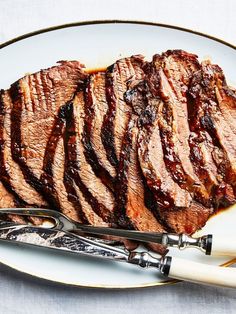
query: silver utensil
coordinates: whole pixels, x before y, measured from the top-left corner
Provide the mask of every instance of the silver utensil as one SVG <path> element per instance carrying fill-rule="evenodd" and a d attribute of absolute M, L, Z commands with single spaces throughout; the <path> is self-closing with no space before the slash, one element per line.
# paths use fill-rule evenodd
<path fill-rule="evenodd" d="M 146 251 L 142 252 L 130 251 L 124 249 L 116 248 L 90 240 L 81 236 L 60 230 L 25 225 L 19 225 L 9 222 L 0 222 L 0 240 L 26 244 L 40 247 L 90 256 L 117 261 L 125 262 L 145 268 L 153 267 L 159 270 L 164 275 L 172 278 L 190 281 L 199 283 L 236 288 L 236 270 L 234 269 L 212 266 L 178 258 L 169 256 L 160 257 L 160 258 L 155 257 Z"/>
<path fill-rule="evenodd" d="M 168 247 L 175 247 L 179 249 L 191 248 L 195 248 L 199 249 L 207 255 L 215 255 L 236 256 L 236 241 L 233 241 L 232 237 L 220 235 L 205 235 L 198 238 L 194 238 L 185 234 L 181 234 L 149 232 L 142 232 L 131 230 L 125 230 L 103 227 L 96 227 L 82 224 L 74 221 L 59 212 L 48 209 L 26 208 L 4 208 L 0 210 L 0 214 L 3 213 L 34 216 L 41 217 L 46 217 L 52 219 L 54 222 L 52 229 L 67 231 L 75 233 L 78 232 L 82 232 L 97 235 L 106 235 L 133 240 L 144 242 L 158 243 Z"/>

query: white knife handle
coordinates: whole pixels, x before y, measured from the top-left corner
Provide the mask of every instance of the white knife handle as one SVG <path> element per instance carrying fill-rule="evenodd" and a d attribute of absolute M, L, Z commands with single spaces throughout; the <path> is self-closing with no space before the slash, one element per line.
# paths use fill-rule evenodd
<path fill-rule="evenodd" d="M 217 235 L 213 234 L 212 239 L 211 250 L 210 255 L 214 256 L 218 256 L 222 255 L 227 256 L 232 256 L 236 257 L 236 240 L 231 236 Z"/>
<path fill-rule="evenodd" d="M 161 272 L 171 278 L 173 278 L 192 282 L 210 285 L 216 285 L 226 287 L 236 288 L 236 269 L 209 265 L 201 263 L 191 261 L 175 257 L 166 256 L 163 261 L 162 267 L 161 268 Z"/>

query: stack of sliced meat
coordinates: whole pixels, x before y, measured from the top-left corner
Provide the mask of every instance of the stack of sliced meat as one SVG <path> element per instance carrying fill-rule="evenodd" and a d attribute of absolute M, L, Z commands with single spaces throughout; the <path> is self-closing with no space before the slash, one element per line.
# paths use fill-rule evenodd
<path fill-rule="evenodd" d="M 64 61 L 53 67 L 24 77 L 12 85 L 9 90 L 2 90 L 0 96 L 0 207 L 47 207 L 59 210 L 75 220 L 95 225 L 101 225 L 135 229 L 143 231 L 170 231 L 191 234 L 204 225 L 211 214 L 217 209 L 235 203 L 236 180 L 236 92 L 228 86 L 222 71 L 219 67 L 208 62 L 199 63 L 197 56 L 176 49 L 154 56 L 152 62 L 148 62 L 140 55 L 119 60 L 104 71 L 88 73 L 78 61 Z M 20 219 L 12 216 L 11 219 Z"/>

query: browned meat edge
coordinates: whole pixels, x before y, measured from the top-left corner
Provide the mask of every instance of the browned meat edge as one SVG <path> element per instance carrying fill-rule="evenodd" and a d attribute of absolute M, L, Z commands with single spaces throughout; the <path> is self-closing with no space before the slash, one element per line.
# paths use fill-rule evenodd
<path fill-rule="evenodd" d="M 190 94 L 195 107 L 197 108 L 197 112 L 195 118 L 197 121 L 196 128 L 200 129 L 207 134 L 211 145 L 211 156 L 216 165 L 218 184 L 214 188 L 214 196 L 215 194 L 214 202 L 215 207 L 224 206 L 228 206 L 231 204 L 235 203 L 235 197 L 231 185 L 235 187 L 235 169 L 236 153 L 234 144 L 234 133 L 229 124 L 229 121 L 226 121 L 220 110 L 216 94 L 217 89 L 214 70 L 215 72 L 214 66 L 207 63 L 204 63 L 202 69 L 194 75 L 190 89 Z"/>
<path fill-rule="evenodd" d="M 113 91 L 113 76 L 112 74 L 116 67 L 116 64 L 114 64 L 107 68 L 106 75 L 106 93 L 107 101 L 109 105 L 109 108 L 107 114 L 104 119 L 104 123 L 103 124 L 101 138 L 102 136 L 102 141 L 107 153 L 107 158 L 113 166 L 117 167 L 118 165 L 118 160 L 114 146 L 115 146 L 114 141 L 114 124 L 113 124 L 115 116 L 116 108 L 116 100 L 115 95 Z"/>
<path fill-rule="evenodd" d="M 43 184 L 44 188 L 44 192 L 50 195 L 55 206 L 55 207 L 59 209 L 65 214 L 76 220 L 78 220 L 83 223 L 89 223 L 82 209 L 81 205 L 79 201 L 75 204 L 74 200 L 70 196 L 71 190 L 68 190 L 68 186 L 65 186 L 65 190 L 67 191 L 67 196 L 64 197 L 64 200 L 61 200 L 63 191 L 56 189 L 54 170 L 55 171 L 54 167 L 60 167 L 61 165 L 55 165 L 55 158 L 56 150 L 60 140 L 64 141 L 63 142 L 63 147 L 65 147 L 64 142 L 65 131 L 66 121 L 66 117 L 69 105 L 70 104 L 66 104 L 59 109 L 59 113 L 54 122 L 54 126 L 52 130 L 51 135 L 48 141 L 46 149 L 47 154 L 45 154 L 44 159 L 44 166 L 43 168 L 44 172 L 41 177 Z M 65 165 L 63 165 L 63 169 L 58 170 L 62 172 L 62 179 L 64 176 L 65 171 L 64 169 Z M 65 152 L 62 157 L 65 161 Z M 59 184 L 64 184 L 63 179 Z M 73 208 L 72 204 L 77 206 Z"/>
<path fill-rule="evenodd" d="M 11 204 L 15 206 L 12 207 L 24 207 L 28 205 L 23 199 L 19 197 L 19 196 L 13 188 L 10 183 L 10 178 L 4 163 L 4 154 L 3 154 L 5 142 L 3 138 L 3 132 L 4 122 L 5 110 L 3 98 L 4 90 L 1 90 L 0 93 L 0 179 L 2 183 L 6 190 L 5 192 L 8 191 L 11 196 L 12 200 Z M 6 207 L 10 207 L 8 206 L 3 206 Z"/>
<path fill-rule="evenodd" d="M 142 68 L 143 62 L 143 56 L 133 56 L 130 58 L 126 58 L 119 60 L 114 64 L 107 68 L 106 75 L 106 97 L 108 105 L 108 110 L 103 122 L 101 137 L 102 137 L 102 141 L 107 153 L 107 158 L 114 167 L 118 167 L 119 157 L 120 151 L 122 144 L 124 134 L 128 124 L 129 118 L 132 112 L 131 108 L 126 103 L 123 96 L 127 89 L 127 82 L 132 79 L 133 81 L 141 79 L 143 74 Z"/>
<path fill-rule="evenodd" d="M 191 197 L 188 192 L 180 188 L 177 183 L 174 182 L 166 168 L 164 161 L 164 156 L 161 143 L 160 132 L 158 125 L 160 114 L 159 109 L 160 99 L 156 98 L 154 103 L 153 98 L 149 104 L 148 90 L 146 86 L 146 94 L 143 99 L 143 103 L 147 105 L 140 117 L 139 122 L 140 129 L 138 139 L 138 148 L 139 160 L 144 177 L 146 178 L 147 184 L 154 195 L 158 206 L 164 208 L 170 208 L 175 209 L 189 206 L 191 201 Z M 133 103 L 136 101 L 133 98 Z"/>
<path fill-rule="evenodd" d="M 189 145 L 189 141 L 190 131 L 188 122 L 187 99 L 187 92 L 190 79 L 192 78 L 193 73 L 199 69 L 199 65 L 196 56 L 182 51 L 168 51 L 160 56 L 154 56 L 153 61 L 153 66 L 158 73 L 159 79 L 158 85 L 159 95 L 163 102 L 161 112 L 161 116 L 159 124 L 163 149 L 164 153 L 166 166 L 173 178 L 181 187 L 190 191 L 198 201 L 207 206 L 211 206 L 210 194 L 199 177 L 197 175 L 190 158 L 191 153 Z M 150 81 L 152 78 L 155 72 L 151 74 Z"/>
<path fill-rule="evenodd" d="M 23 174 L 27 183 L 31 185 L 34 189 L 40 193 L 42 193 L 44 197 L 50 205 L 51 207 L 55 209 L 53 201 L 50 195 L 44 193 L 44 188 L 42 183 L 31 171 L 27 166 L 21 151 L 21 109 L 18 105 L 14 105 L 12 109 L 12 113 L 11 122 L 12 126 L 11 130 L 12 148 L 12 154 L 13 158 L 20 166 Z M 10 91 L 11 97 L 15 104 L 19 99 L 19 82 L 15 82 L 11 87 Z"/>
<path fill-rule="evenodd" d="M 85 106 L 85 112 L 84 127 L 83 142 L 85 149 L 85 155 L 87 160 L 91 165 L 93 170 L 97 176 L 101 179 L 103 183 L 112 188 L 115 180 L 116 173 L 114 167 L 110 163 L 108 159 L 106 163 L 103 162 L 107 159 L 107 155 L 97 150 L 100 146 L 100 151 L 104 149 L 99 143 L 94 143 L 93 136 L 97 136 L 101 138 L 101 129 L 98 125 L 95 120 L 98 119 L 103 119 L 98 123 L 102 123 L 105 114 L 101 111 L 107 108 L 100 109 L 99 106 L 106 107 L 105 98 L 103 101 L 103 94 L 102 96 L 103 90 L 105 95 L 105 79 L 104 82 L 104 87 L 103 85 L 103 81 L 102 79 L 103 73 L 97 73 L 89 76 L 86 86 L 84 90 Z M 99 91 L 100 95 L 96 95 L 96 87 L 97 89 L 97 94 Z M 102 103 L 98 104 L 99 100 Z M 101 158 L 101 153 L 103 155 Z"/>
<path fill-rule="evenodd" d="M 114 221 L 109 210 L 103 205 L 105 204 L 100 203 L 87 187 L 81 177 L 80 171 L 83 171 L 83 165 L 80 164 L 77 159 L 77 150 L 79 150 L 81 155 L 83 152 L 83 146 L 81 141 L 76 139 L 76 123 L 73 108 L 75 104 L 73 102 L 68 105 L 68 111 L 66 123 L 65 144 L 66 159 L 64 181 L 69 195 L 72 202 L 74 202 L 75 206 L 78 206 L 79 200 L 75 190 L 73 187 L 74 182 L 78 187 L 82 193 L 85 199 L 91 206 L 93 211 L 105 221 L 109 223 L 113 223 Z"/>
<path fill-rule="evenodd" d="M 151 208 L 147 208 L 145 202 L 145 195 L 144 186 L 142 180 L 141 170 L 138 162 L 137 143 L 138 130 L 137 123 L 137 116 L 133 116 L 130 121 L 123 140 L 123 144 L 120 156 L 120 162 L 118 170 L 118 175 L 116 195 L 116 214 L 118 223 L 121 227 L 143 231 L 147 231 L 164 232 L 165 230 L 152 212 Z M 151 245 L 152 249 L 164 254 L 166 249 L 160 245 Z"/>
<path fill-rule="evenodd" d="M 139 138 L 138 147 L 140 164 L 147 184 L 155 197 L 157 207 L 153 209 L 158 213 L 157 218 L 163 223 L 164 221 L 168 231 L 192 233 L 204 225 L 212 212 L 212 208 L 207 208 L 193 201 L 191 196 L 188 191 L 182 189 L 172 180 L 169 172 L 166 168 L 164 161 L 164 156 L 162 150 L 164 145 L 161 145 L 160 132 L 158 126 L 158 122 L 161 117 L 162 113 L 159 109 L 164 101 L 160 97 L 160 93 L 158 89 L 160 88 L 160 78 L 155 69 L 154 75 L 148 78 L 147 82 L 143 81 L 127 92 L 126 98 L 131 104 L 135 110 L 141 112 L 139 123 Z M 146 71 L 153 70 L 153 69 L 147 66 Z M 181 218 L 178 221 L 178 213 Z"/>
<path fill-rule="evenodd" d="M 11 126 L 12 154 L 13 158 L 20 166 L 25 178 L 26 182 L 30 184 L 35 190 L 42 194 L 52 208 L 56 209 L 55 198 L 48 194 L 45 186 L 38 175 L 36 176 L 33 169 L 27 165 L 28 155 L 27 156 L 28 148 L 22 140 L 22 115 L 25 114 L 28 120 L 29 114 L 39 114 L 39 107 L 43 109 L 40 111 L 45 116 L 45 110 L 48 110 L 47 118 L 52 120 L 50 122 L 53 126 L 53 120 L 61 106 L 65 104 L 68 100 L 72 99 L 74 93 L 79 82 L 84 79 L 86 75 L 81 71 L 81 65 L 77 62 L 70 62 L 62 61 L 60 65 L 25 77 L 12 85 L 10 89 L 10 94 L 13 101 L 13 105 L 11 117 Z M 49 139 L 48 147 L 51 145 L 49 137 L 47 138 L 42 149 L 46 149 L 47 143 Z M 39 138 L 45 136 L 44 134 L 39 134 Z M 45 154 L 45 150 L 41 152 L 41 156 Z M 26 102 L 29 97 L 30 105 Z M 26 94 L 27 89 L 29 90 L 30 94 Z M 47 159 L 47 155 L 45 163 L 46 163 L 48 169 Z M 48 129 L 45 134 L 50 133 Z M 35 157 L 29 156 L 31 160 Z M 71 86 L 66 86 L 66 84 L 71 84 Z M 28 106 L 33 106 L 29 110 Z M 36 133 L 38 130 L 33 129 Z M 25 127 L 29 127 L 27 124 Z"/>

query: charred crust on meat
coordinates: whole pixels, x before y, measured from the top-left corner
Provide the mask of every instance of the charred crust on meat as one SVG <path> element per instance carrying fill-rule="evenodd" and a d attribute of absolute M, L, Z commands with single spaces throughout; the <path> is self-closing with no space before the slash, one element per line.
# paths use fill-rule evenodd
<path fill-rule="evenodd" d="M 92 125 L 95 114 L 94 104 L 93 101 L 91 89 L 91 79 L 90 81 L 91 76 L 86 80 L 85 89 L 84 87 L 85 110 L 85 119 L 83 135 L 83 142 L 85 149 L 85 156 L 87 160 L 87 162 L 91 165 L 94 172 L 102 181 L 104 184 L 113 190 L 114 179 L 110 174 L 102 165 L 99 159 L 98 158 L 96 153 L 91 142 L 91 139 Z M 101 136 L 102 138 L 103 134 L 101 131 Z M 113 165 L 114 163 L 109 160 Z M 113 156 L 111 159 L 114 160 Z M 104 140 L 103 143 L 104 145 Z"/>
<path fill-rule="evenodd" d="M 113 89 L 113 76 L 112 74 L 114 70 L 115 66 L 115 64 L 114 64 L 107 68 L 106 73 L 106 88 L 106 98 L 109 105 L 107 113 L 104 118 L 102 129 L 104 131 L 101 133 L 102 141 L 107 153 L 107 158 L 114 167 L 118 167 L 118 160 L 114 147 L 115 147 L 114 136 L 114 122 L 116 111 L 116 96 Z"/>
<path fill-rule="evenodd" d="M 99 216 L 106 222 L 113 222 L 113 218 L 110 213 L 104 205 L 99 202 L 87 188 L 83 182 L 80 176 L 79 172 L 81 165 L 79 165 L 76 159 L 76 152 L 77 148 L 76 141 L 76 134 L 75 121 L 73 113 L 73 101 L 67 107 L 66 129 L 65 138 L 65 146 L 66 158 L 64 182 L 66 183 L 67 190 L 70 194 L 71 199 L 75 196 L 73 196 L 71 194 L 76 195 L 72 189 L 68 189 L 68 185 L 71 186 L 70 182 L 74 181 L 81 191 L 87 201 L 92 207 L 95 213 Z"/>

